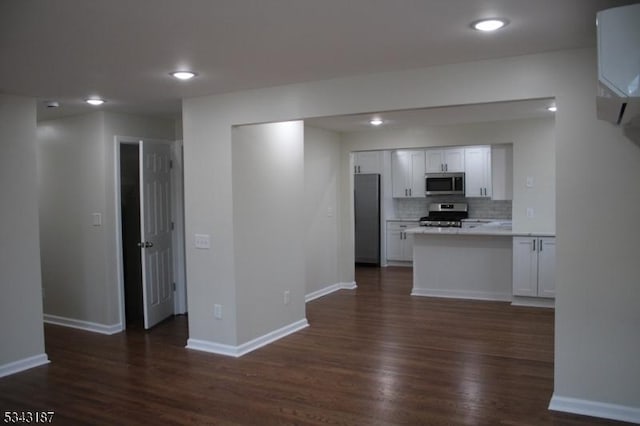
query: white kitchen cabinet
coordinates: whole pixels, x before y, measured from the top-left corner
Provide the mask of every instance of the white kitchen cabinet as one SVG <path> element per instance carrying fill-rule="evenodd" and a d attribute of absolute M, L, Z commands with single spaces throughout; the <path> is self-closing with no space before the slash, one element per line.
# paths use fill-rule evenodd
<path fill-rule="evenodd" d="M 426 173 L 458 172 L 464 172 L 465 164 L 465 152 L 464 148 L 453 148 L 443 149 L 440 148 L 436 149 L 425 149 L 425 169 Z"/>
<path fill-rule="evenodd" d="M 513 295 L 534 297 L 555 298 L 555 237 L 533 237 L 513 237 Z"/>
<path fill-rule="evenodd" d="M 363 151 L 361 152 L 354 152 L 354 174 L 365 173 L 375 173 L 382 174 L 382 151 Z"/>
<path fill-rule="evenodd" d="M 387 236 L 386 242 L 387 258 L 388 261 L 412 261 L 414 236 L 405 232 L 407 229 L 419 226 L 419 222 L 395 221 L 388 221 L 386 230 Z"/>
<path fill-rule="evenodd" d="M 392 194 L 393 198 L 423 198 L 425 195 L 424 163 L 425 164 L 424 150 L 397 150 L 392 153 L 391 160 L 392 182 Z"/>
<path fill-rule="evenodd" d="M 464 158 L 465 168 L 464 166 L 465 176 L 465 197 L 487 198 L 491 198 L 492 194 L 491 146 L 475 146 L 465 148 Z"/>

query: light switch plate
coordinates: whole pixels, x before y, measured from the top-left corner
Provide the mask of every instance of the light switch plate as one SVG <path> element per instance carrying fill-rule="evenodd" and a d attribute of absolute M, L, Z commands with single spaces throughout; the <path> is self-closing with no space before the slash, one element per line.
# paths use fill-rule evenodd
<path fill-rule="evenodd" d="M 100 213 L 92 213 L 92 225 L 98 227 L 102 225 L 102 214 Z"/>
<path fill-rule="evenodd" d="M 201 249 L 210 249 L 210 235 L 206 234 L 195 234 L 194 240 L 195 246 L 196 248 Z"/>
<path fill-rule="evenodd" d="M 534 186 L 534 180 L 533 176 L 527 176 L 526 179 L 526 187 L 529 188 L 533 188 Z"/>

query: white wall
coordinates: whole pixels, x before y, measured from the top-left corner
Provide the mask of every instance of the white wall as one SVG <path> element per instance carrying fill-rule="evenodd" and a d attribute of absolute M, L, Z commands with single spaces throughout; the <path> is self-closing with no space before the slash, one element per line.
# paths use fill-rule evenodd
<path fill-rule="evenodd" d="M 304 179 L 304 130 L 303 121 L 235 127 L 232 133 L 233 195 L 235 250 L 235 258 L 243 261 L 236 263 L 237 323 L 237 343 L 241 344 L 301 320 L 305 320 L 305 237 L 306 233 Z M 285 303 L 285 292 L 289 292 L 289 302 Z"/>
<path fill-rule="evenodd" d="M 306 295 L 321 290 L 340 282 L 338 267 L 338 245 L 339 225 L 338 218 L 340 210 L 338 195 L 340 184 L 339 178 L 340 156 L 340 136 L 334 132 L 308 126 L 304 126 L 304 156 L 305 210 L 304 215 L 305 219 Z"/>
<path fill-rule="evenodd" d="M 172 139 L 174 135 L 173 121 L 101 112 L 40 122 L 38 126 L 38 166 L 43 279 L 45 294 L 44 313 L 51 315 L 110 326 L 120 323 L 117 275 L 117 256 L 115 188 L 115 135 Z M 102 226 L 92 226 L 92 213 L 102 213 Z"/>
<path fill-rule="evenodd" d="M 186 249 L 189 282 L 190 332 L 192 337 L 223 343 L 234 330 L 213 322 L 209 313 L 215 299 L 234 303 L 235 270 L 251 267 L 250 259 L 235 257 L 232 198 L 231 125 L 238 124 L 281 121 L 319 116 L 474 103 L 555 97 L 557 106 L 555 137 L 557 170 L 556 195 L 557 271 L 555 392 L 557 396 L 574 397 L 586 402 L 597 401 L 640 408 L 640 370 L 636 359 L 640 349 L 640 333 L 636 332 L 640 319 L 638 278 L 640 271 L 635 244 L 639 236 L 635 228 L 603 226 L 600 206 L 615 203 L 619 215 L 618 224 L 633 224 L 640 215 L 639 193 L 632 185 L 640 181 L 640 149 L 622 136 L 620 129 L 596 119 L 595 109 L 596 67 L 595 50 L 585 49 L 515 57 L 323 81 L 183 100 L 186 173 L 187 238 L 202 230 L 212 234 L 217 251 L 198 253 L 191 245 Z M 340 222 L 340 270 L 342 283 L 353 281 L 353 231 L 351 224 L 348 189 L 343 188 Z M 348 159 L 341 155 L 341 182 L 350 182 Z M 276 238 L 275 233 L 265 229 L 266 236 Z"/>
<path fill-rule="evenodd" d="M 401 129 L 383 128 L 358 132 L 350 132 L 342 134 L 344 151 L 357 151 L 375 149 L 392 149 L 463 145 L 478 145 L 513 144 L 513 223 L 514 231 L 555 233 L 555 138 L 554 134 L 555 120 L 551 117 L 543 118 L 437 126 L 414 127 Z M 532 188 L 525 187 L 526 176 L 533 176 L 536 185 Z M 527 218 L 526 207 L 533 207 L 535 214 L 533 218 Z"/>
<path fill-rule="evenodd" d="M 8 371 L 8 365 L 34 357 L 39 357 L 46 362 L 42 316 L 42 300 L 39 235 L 38 230 L 38 213 L 35 144 L 36 136 L 36 104 L 34 99 L 0 94 L 0 144 L 2 151 L 0 158 L 0 248 L 0 288 L 2 292 L 0 299 L 0 376 L 14 371 Z"/>

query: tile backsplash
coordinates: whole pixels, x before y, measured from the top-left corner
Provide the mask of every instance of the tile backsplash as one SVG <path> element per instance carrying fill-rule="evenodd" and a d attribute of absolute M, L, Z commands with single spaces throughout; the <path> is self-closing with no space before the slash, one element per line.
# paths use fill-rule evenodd
<path fill-rule="evenodd" d="M 470 218 L 512 219 L 512 200 L 494 200 L 482 198 L 467 198 L 460 196 L 441 196 L 439 197 L 432 197 L 405 199 L 393 199 L 393 203 L 395 212 L 395 217 L 400 218 L 419 218 L 428 214 L 428 205 L 431 203 L 456 202 L 464 202 L 468 203 L 469 213 Z"/>

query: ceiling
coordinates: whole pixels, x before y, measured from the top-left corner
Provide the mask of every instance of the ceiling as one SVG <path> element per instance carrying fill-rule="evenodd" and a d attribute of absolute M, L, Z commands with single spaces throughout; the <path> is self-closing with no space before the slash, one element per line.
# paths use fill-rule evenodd
<path fill-rule="evenodd" d="M 0 8 L 0 92 L 58 101 L 61 107 L 48 110 L 40 101 L 38 113 L 40 119 L 81 113 L 96 109 L 83 103 L 83 99 L 96 95 L 106 98 L 105 110 L 178 118 L 182 98 L 368 73 L 391 71 L 557 50 L 595 46 L 595 14 L 597 10 L 637 2 L 624 0 L 236 0 L 14 0 L 1 0 Z M 470 30 L 469 23 L 482 17 L 506 17 L 511 23 L 499 32 L 488 34 Z M 175 80 L 167 74 L 178 69 L 191 69 L 199 73 L 195 79 L 185 82 Z"/>

